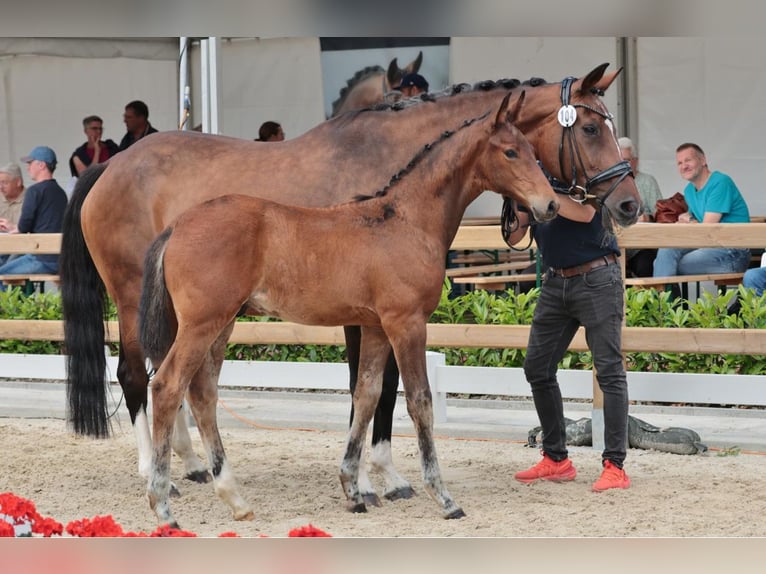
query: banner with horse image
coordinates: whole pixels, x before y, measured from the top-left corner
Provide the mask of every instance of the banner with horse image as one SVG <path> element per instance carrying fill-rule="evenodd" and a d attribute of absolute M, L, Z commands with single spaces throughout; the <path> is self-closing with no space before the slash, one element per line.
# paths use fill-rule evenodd
<path fill-rule="evenodd" d="M 332 117 L 335 110 L 345 111 L 368 106 L 383 100 L 386 94 L 395 88 L 402 75 L 411 72 L 421 74 L 428 83 L 430 92 L 442 90 L 450 84 L 449 73 L 449 38 L 334 38 L 320 38 L 324 106 L 326 118 Z"/>

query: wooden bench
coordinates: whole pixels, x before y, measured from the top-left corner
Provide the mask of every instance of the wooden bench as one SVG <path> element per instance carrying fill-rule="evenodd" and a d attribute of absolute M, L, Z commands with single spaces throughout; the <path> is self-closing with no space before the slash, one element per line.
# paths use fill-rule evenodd
<path fill-rule="evenodd" d="M 478 288 L 484 289 L 489 291 L 493 290 L 498 291 L 506 290 L 509 285 L 536 281 L 538 277 L 536 273 L 516 274 L 510 274 L 486 276 L 469 276 L 455 277 L 452 279 L 453 283 L 460 284 L 473 285 Z"/>
<path fill-rule="evenodd" d="M 735 285 L 740 283 L 745 273 L 721 273 L 715 274 L 681 275 L 662 277 L 655 277 L 625 278 L 625 285 L 630 286 L 663 288 L 666 284 L 677 283 L 697 283 L 707 281 L 711 281 L 720 286 Z"/>
<path fill-rule="evenodd" d="M 44 292 L 44 284 L 47 282 L 53 282 L 57 287 L 60 283 L 60 279 L 59 275 L 51 274 L 11 274 L 7 275 L 0 275 L 0 282 L 10 287 L 23 287 L 26 294 L 30 294 L 36 291 L 40 292 Z"/>
<path fill-rule="evenodd" d="M 496 264 L 482 265 L 473 265 L 462 267 L 449 268 L 446 272 L 447 277 L 457 277 L 475 275 L 477 276 L 489 273 L 500 273 L 506 271 L 516 271 L 525 269 L 535 262 L 533 261 L 526 260 Z"/>
<path fill-rule="evenodd" d="M 12 255 L 29 254 L 59 254 L 61 245 L 61 234 L 55 233 L 43 233 L 39 234 L 4 234 L 0 236 L 0 253 Z M 30 294 L 36 290 L 43 291 L 45 282 L 59 283 L 59 276 L 55 274 L 16 274 L 12 275 L 0 275 L 0 282 L 9 286 L 19 286 L 24 287 L 25 293 Z"/>
<path fill-rule="evenodd" d="M 682 298 L 689 300 L 689 284 L 696 284 L 697 288 L 697 297 L 700 293 L 699 283 L 711 280 L 717 287 L 724 287 L 724 292 L 726 287 L 740 284 L 745 273 L 721 273 L 719 274 L 710 274 L 682 275 L 662 277 L 641 277 L 639 278 L 627 277 L 624 282 L 626 287 L 647 288 L 651 288 L 662 290 L 669 284 L 680 284 Z"/>
<path fill-rule="evenodd" d="M 494 264 L 505 263 L 523 260 L 529 260 L 533 258 L 528 251 L 520 252 L 502 251 L 483 250 L 479 251 L 466 251 L 455 255 L 450 258 L 450 263 L 455 265 Z"/>
<path fill-rule="evenodd" d="M 459 292 L 464 292 L 465 286 L 472 286 L 489 290 L 505 290 L 509 284 L 524 282 L 529 280 L 529 274 L 505 273 L 511 271 L 523 271 L 535 264 L 536 245 L 527 239 L 522 239 L 519 244 L 527 248 L 509 248 L 502 238 L 498 218 L 494 218 L 495 225 L 461 225 L 451 248 L 450 266 L 445 273 L 455 286 L 460 286 Z M 475 233 L 481 243 L 475 249 L 471 249 L 472 237 Z M 492 241 L 487 241 L 487 229 L 491 229 Z M 536 277 L 533 273 L 531 281 L 535 281 Z M 489 223 L 493 218 L 486 218 Z"/>

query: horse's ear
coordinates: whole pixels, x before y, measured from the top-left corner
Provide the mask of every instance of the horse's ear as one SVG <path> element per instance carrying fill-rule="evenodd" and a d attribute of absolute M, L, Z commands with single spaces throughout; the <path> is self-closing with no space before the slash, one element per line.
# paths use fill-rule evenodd
<path fill-rule="evenodd" d="M 596 89 L 602 91 L 606 91 L 616 78 L 623 69 L 621 66 L 620 68 L 615 71 L 610 73 L 603 76 L 599 82 L 595 86 Z"/>
<path fill-rule="evenodd" d="M 402 70 L 399 69 L 397 58 L 396 57 L 391 60 L 388 68 L 386 76 L 388 83 L 390 87 L 397 86 L 400 84 L 403 75 Z"/>
<path fill-rule="evenodd" d="M 608 63 L 604 63 L 594 69 L 582 79 L 579 81 L 580 85 L 577 89 L 581 92 L 585 93 L 590 92 L 593 87 L 605 90 L 611 83 L 618 72 L 607 75 L 608 81 L 604 87 L 601 86 L 605 71 L 609 64 Z"/>
<path fill-rule="evenodd" d="M 509 101 L 512 93 L 510 90 L 506 95 L 502 101 L 499 109 L 496 116 L 494 124 L 494 129 L 497 129 L 503 125 L 507 119 L 507 112 Z"/>
<path fill-rule="evenodd" d="M 418 56 L 403 70 L 407 73 L 416 73 L 419 71 L 423 58 L 423 54 L 420 50 Z"/>
<path fill-rule="evenodd" d="M 520 113 L 521 108 L 525 99 L 526 91 L 522 90 L 519 96 L 514 103 L 512 107 L 508 112 L 506 118 L 508 122 L 515 125 Z"/>

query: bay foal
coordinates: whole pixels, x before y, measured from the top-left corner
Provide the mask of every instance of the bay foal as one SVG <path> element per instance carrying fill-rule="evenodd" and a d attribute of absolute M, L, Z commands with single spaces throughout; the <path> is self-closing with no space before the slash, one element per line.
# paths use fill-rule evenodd
<path fill-rule="evenodd" d="M 526 204 L 535 218 L 546 221 L 558 213 L 557 198 L 536 162 L 532 148 L 514 124 L 524 100 L 523 92 L 509 112 L 510 91 L 497 110 L 469 120 L 425 147 L 375 195 L 335 207 L 320 209 L 295 207 L 242 195 L 222 196 L 187 210 L 152 243 L 146 257 L 139 318 L 141 346 L 158 370 L 152 382 L 153 428 L 153 458 L 147 491 L 150 504 L 161 523 L 177 524 L 169 506 L 171 441 L 175 418 L 183 397 L 187 395 L 207 452 L 216 492 L 232 509 L 235 519 L 253 519 L 251 507 L 242 499 L 224 451 L 216 421 L 217 377 L 226 344 L 238 314 L 268 315 L 310 325 L 359 325 L 362 331 L 359 376 L 353 396 L 354 414 L 339 475 L 352 512 L 366 509 L 357 479 L 366 432 L 380 396 L 383 369 L 392 349 L 401 370 L 408 410 L 416 430 L 425 489 L 438 504 L 445 519 L 465 516 L 443 483 L 432 434 L 433 422 L 431 395 L 426 372 L 426 322 L 439 302 L 447 253 L 468 204 L 487 188 Z"/>

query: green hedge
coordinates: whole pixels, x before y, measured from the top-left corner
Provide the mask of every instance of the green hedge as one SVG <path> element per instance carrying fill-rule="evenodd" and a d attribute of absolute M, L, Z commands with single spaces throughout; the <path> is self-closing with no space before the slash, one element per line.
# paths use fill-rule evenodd
<path fill-rule="evenodd" d="M 725 311 L 737 294 L 736 289 L 715 297 L 706 292 L 694 303 L 669 301 L 669 294 L 650 289 L 627 289 L 626 294 L 626 325 L 647 327 L 766 328 L 766 296 L 759 298 L 753 292 L 740 287 L 738 291 L 743 304 L 740 314 L 732 317 Z M 449 285 L 445 282 L 439 306 L 430 320 L 435 323 L 511 324 L 526 325 L 531 323 L 539 289 L 517 295 L 510 290 L 499 294 L 479 290 L 455 297 L 450 296 Z M 738 355 L 651 353 L 628 353 L 627 360 L 629 370 L 673 372 L 766 374 L 766 361 L 764 356 Z M 227 349 L 227 359 L 252 360 L 341 362 L 345 360 L 345 348 L 341 346 L 315 345 L 250 345 L 232 344 Z M 19 288 L 0 293 L 0 319 L 37 319 L 58 320 L 62 319 L 59 295 L 47 293 L 24 296 Z M 449 348 L 433 348 L 445 354 L 447 364 L 456 365 L 519 367 L 524 363 L 525 349 Z M 58 354 L 62 351 L 62 343 L 43 341 L 0 340 L 0 353 Z M 562 368 L 589 369 L 593 366 L 589 352 L 568 352 L 561 364 Z M 115 309 L 111 305 L 110 318 L 116 319 Z M 243 318 L 243 320 L 272 320 L 263 318 Z"/>

